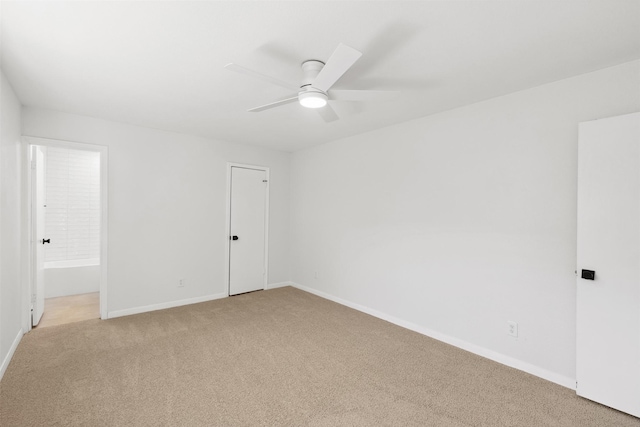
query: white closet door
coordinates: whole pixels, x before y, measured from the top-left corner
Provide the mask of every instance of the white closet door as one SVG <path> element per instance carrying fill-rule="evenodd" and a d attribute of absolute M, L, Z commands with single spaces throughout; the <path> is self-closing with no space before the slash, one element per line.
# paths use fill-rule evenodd
<path fill-rule="evenodd" d="M 265 264 L 265 254 L 266 210 L 267 182 L 266 171 L 237 167 L 231 167 L 231 202 L 230 243 L 229 294 L 234 295 L 257 290 L 264 289 L 266 277 Z"/>
<path fill-rule="evenodd" d="M 577 265 L 577 393 L 581 396 L 640 417 L 640 113 L 617 117 L 581 123 L 579 127 Z M 592 281 L 587 270 L 596 272 Z"/>

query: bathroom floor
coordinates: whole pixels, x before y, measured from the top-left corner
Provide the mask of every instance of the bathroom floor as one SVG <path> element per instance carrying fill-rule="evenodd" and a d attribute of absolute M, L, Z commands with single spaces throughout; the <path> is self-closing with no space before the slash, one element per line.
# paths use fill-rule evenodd
<path fill-rule="evenodd" d="M 45 299 L 45 308 L 44 313 L 37 327 L 41 328 L 92 319 L 99 318 L 99 292 L 90 293 Z"/>

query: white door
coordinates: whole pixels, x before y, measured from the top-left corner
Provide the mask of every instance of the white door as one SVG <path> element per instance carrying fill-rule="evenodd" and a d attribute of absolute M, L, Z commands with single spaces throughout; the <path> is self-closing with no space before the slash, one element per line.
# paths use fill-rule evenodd
<path fill-rule="evenodd" d="M 267 175 L 265 170 L 259 170 L 233 166 L 231 170 L 230 228 L 229 245 L 230 262 L 229 271 L 229 294 L 234 295 L 257 290 L 264 289 L 266 277 L 266 254 L 265 250 L 266 232 Z"/>
<path fill-rule="evenodd" d="M 577 266 L 577 394 L 624 412 L 640 417 L 640 113 L 582 123 L 579 128 Z M 595 272 L 592 281 L 587 270 Z"/>
<path fill-rule="evenodd" d="M 39 146 L 32 146 L 32 163 L 31 167 L 32 175 L 32 234 L 33 280 L 31 288 L 32 290 L 32 325 L 36 326 L 39 322 L 44 312 L 44 245 L 50 241 L 45 238 L 45 198 L 44 155 L 43 148 Z"/>

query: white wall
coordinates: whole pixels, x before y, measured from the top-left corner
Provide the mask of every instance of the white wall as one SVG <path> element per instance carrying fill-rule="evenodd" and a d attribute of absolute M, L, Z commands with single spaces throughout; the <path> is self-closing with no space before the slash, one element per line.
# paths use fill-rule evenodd
<path fill-rule="evenodd" d="M 56 268 L 45 268 L 44 272 L 45 288 L 45 298 L 49 298 L 90 293 L 95 292 L 99 292 L 100 282 L 100 265 L 88 265 L 86 266 Z"/>
<path fill-rule="evenodd" d="M 453 342 L 569 386 L 575 377 L 575 306 L 577 133 L 578 122 L 640 111 L 640 62 L 635 61 L 349 138 L 295 153 L 292 158 L 291 186 L 292 214 L 292 280 L 327 295 L 371 309 Z M 518 321 L 520 337 L 516 339 L 507 335 L 507 320 Z"/>
<path fill-rule="evenodd" d="M 225 224 L 226 164 L 232 162 L 269 166 L 271 170 L 270 205 L 269 284 L 289 280 L 288 222 L 289 218 L 289 176 L 290 154 L 102 120 L 39 109 L 23 108 L 23 135 L 109 146 L 109 191 L 108 312 L 121 312 L 140 307 L 227 293 L 224 264 L 226 243 Z M 181 277 L 186 285 L 181 288 L 176 285 Z"/>
<path fill-rule="evenodd" d="M 0 70 L 0 379 L 7 366 L 10 354 L 15 348 L 16 341 L 21 336 L 22 316 L 22 301 L 20 243 L 21 214 L 20 159 L 21 105 L 3 72 Z"/>

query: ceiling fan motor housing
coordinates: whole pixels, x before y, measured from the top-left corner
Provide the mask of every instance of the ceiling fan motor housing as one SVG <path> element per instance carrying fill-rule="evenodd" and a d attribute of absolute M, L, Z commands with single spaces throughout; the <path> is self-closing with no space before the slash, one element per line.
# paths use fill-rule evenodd
<path fill-rule="evenodd" d="M 307 60 L 301 64 L 303 74 L 302 83 L 298 95 L 299 103 L 303 106 L 309 108 L 320 108 L 326 105 L 328 100 L 327 94 L 323 91 L 312 86 L 312 84 L 324 66 L 324 62 L 316 60 Z"/>
<path fill-rule="evenodd" d="M 301 64 L 303 74 L 302 81 L 300 88 L 303 89 L 309 86 L 313 83 L 325 64 L 324 62 L 316 60 L 307 60 Z"/>

